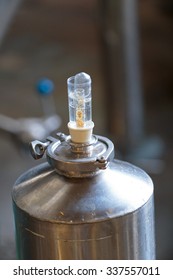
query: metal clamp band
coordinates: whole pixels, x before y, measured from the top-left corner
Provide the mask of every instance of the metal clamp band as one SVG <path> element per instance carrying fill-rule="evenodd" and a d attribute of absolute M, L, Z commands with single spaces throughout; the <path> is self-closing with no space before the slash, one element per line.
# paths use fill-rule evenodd
<path fill-rule="evenodd" d="M 104 137 L 100 136 L 93 135 L 92 139 L 90 143 L 84 143 L 80 144 L 71 142 L 70 136 L 65 135 L 61 133 L 57 133 L 57 138 L 49 137 L 45 140 L 48 140 L 44 143 L 37 140 L 33 141 L 30 145 L 31 151 L 32 156 L 36 159 L 42 158 L 46 150 L 47 159 L 51 166 L 60 174 L 69 177 L 89 177 L 95 175 L 100 170 L 106 169 L 109 163 L 114 157 L 114 146 L 112 142 L 108 139 Z"/>

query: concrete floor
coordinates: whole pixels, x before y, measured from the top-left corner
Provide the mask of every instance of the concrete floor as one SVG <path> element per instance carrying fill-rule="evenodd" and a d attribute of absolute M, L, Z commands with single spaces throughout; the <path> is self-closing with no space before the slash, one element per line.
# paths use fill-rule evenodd
<path fill-rule="evenodd" d="M 107 136 L 109 132 L 106 125 L 106 111 L 104 107 L 106 95 L 104 91 L 106 82 L 103 69 L 99 30 L 98 1 L 86 1 L 50 0 L 25 0 L 17 12 L 0 49 L 0 113 L 15 118 L 39 117 L 43 115 L 39 99 L 35 90 L 35 85 L 38 79 L 47 76 L 55 82 L 55 90 L 54 94 L 56 109 L 62 120 L 61 130 L 67 134 L 66 124 L 68 119 L 66 80 L 69 76 L 84 70 L 91 75 L 93 82 L 93 118 L 95 122 L 95 133 Z M 155 135 L 163 140 L 166 148 L 161 159 L 165 167 L 157 174 L 151 174 L 155 187 L 156 225 L 157 251 L 157 259 L 173 259 L 173 244 L 172 240 L 173 228 L 173 206 L 172 202 L 173 192 L 172 186 L 173 178 L 173 146 L 172 142 L 173 138 L 172 122 L 173 118 L 172 78 L 173 58 L 172 52 L 173 42 L 172 36 L 173 20 L 173 15 L 164 10 L 158 1 L 139 0 L 139 8 L 142 72 L 143 89 L 145 102 L 146 130 L 147 135 Z M 23 153 L 15 144 L 14 139 L 1 132 L 0 145 L 0 183 L 1 187 L 0 194 L 0 259 L 15 259 L 15 238 L 11 200 L 11 189 L 17 177 L 23 172 L 36 164 L 27 153 Z M 117 146 L 121 144 L 117 138 Z M 111 137 L 116 139 L 115 134 Z"/>

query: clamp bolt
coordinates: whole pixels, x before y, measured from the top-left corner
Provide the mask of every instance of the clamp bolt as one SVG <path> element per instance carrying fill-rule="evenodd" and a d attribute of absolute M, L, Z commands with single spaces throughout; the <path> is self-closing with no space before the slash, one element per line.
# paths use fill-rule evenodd
<path fill-rule="evenodd" d="M 34 140 L 36 141 L 32 141 L 29 146 L 31 153 L 31 154 L 34 159 L 38 159 L 42 158 L 45 152 L 45 150 L 46 150 L 50 143 L 50 141 L 44 142 L 46 143 L 40 142 L 42 141 Z"/>

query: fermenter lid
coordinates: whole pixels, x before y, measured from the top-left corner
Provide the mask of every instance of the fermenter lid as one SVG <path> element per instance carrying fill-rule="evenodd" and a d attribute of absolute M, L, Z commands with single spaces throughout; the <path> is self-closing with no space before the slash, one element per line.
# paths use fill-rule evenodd
<path fill-rule="evenodd" d="M 37 140 L 31 142 L 31 153 L 35 159 L 41 158 L 46 150 L 47 159 L 50 165 L 55 169 L 58 174 L 70 177 L 90 177 L 95 175 L 101 170 L 106 169 L 109 163 L 114 157 L 114 145 L 110 140 L 105 137 L 100 136 L 92 135 L 91 141 L 87 143 L 75 143 L 71 141 L 71 137 L 67 136 L 62 133 L 58 133 L 57 138 L 49 137 L 47 138 L 47 142 L 43 143 Z"/>

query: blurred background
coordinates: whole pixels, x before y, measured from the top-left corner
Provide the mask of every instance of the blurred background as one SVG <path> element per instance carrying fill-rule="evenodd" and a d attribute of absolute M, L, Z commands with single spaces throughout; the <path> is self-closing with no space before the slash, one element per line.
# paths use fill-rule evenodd
<path fill-rule="evenodd" d="M 67 133 L 68 111 L 66 82 L 67 78 L 81 71 L 88 73 L 92 79 L 94 133 L 108 137 L 115 143 L 116 157 L 123 160 L 127 160 L 141 167 L 148 172 L 154 181 L 155 191 L 156 241 L 158 259 L 173 259 L 173 187 L 173 76 L 173 4 L 171 0 L 72 0 L 0 0 L 0 214 L 0 259 L 15 259 L 15 237 L 11 197 L 11 190 L 15 181 L 20 174 L 37 164 L 28 153 L 28 141 L 37 138 L 43 139 L 56 129 Z M 49 85 L 46 93 L 38 88 L 38 81 L 46 77 L 54 82 L 54 86 Z M 53 93 L 48 92 L 54 87 Z"/>

